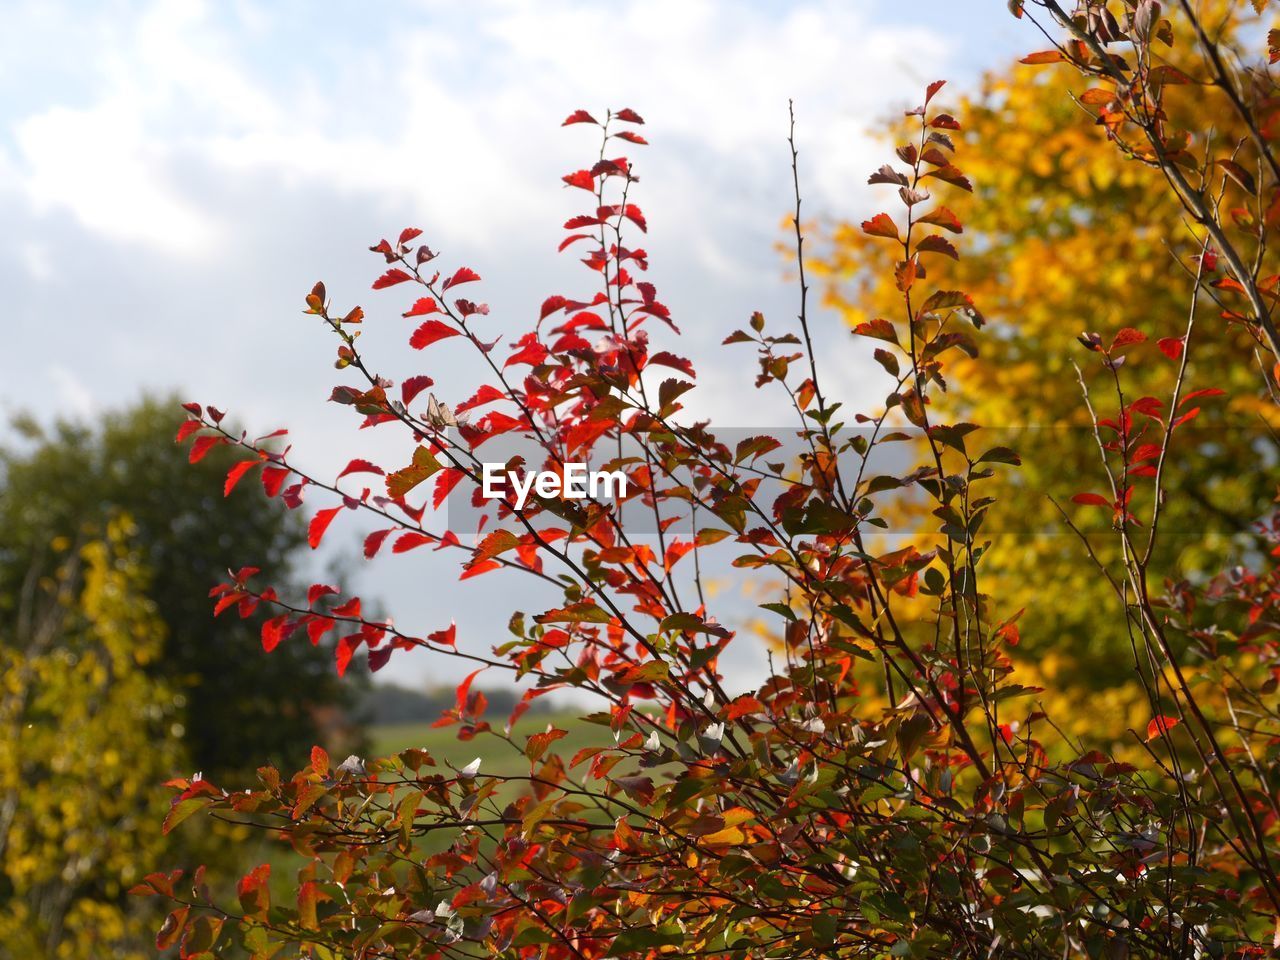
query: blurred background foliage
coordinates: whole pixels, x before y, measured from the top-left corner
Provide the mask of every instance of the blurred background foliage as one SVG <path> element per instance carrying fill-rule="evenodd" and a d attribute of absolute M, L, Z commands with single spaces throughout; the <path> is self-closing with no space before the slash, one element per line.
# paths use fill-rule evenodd
<path fill-rule="evenodd" d="M 153 671 L 164 652 L 165 627 L 146 591 L 147 579 L 136 549 L 130 546 L 128 521 L 110 522 L 102 537 L 75 548 L 63 537 L 51 544 L 44 564 L 28 567 L 12 615 L 4 618 L 0 634 L 0 957 L 147 957 L 155 921 L 148 904 L 123 894 L 167 854 L 159 826 L 169 803 L 160 783 L 187 764 L 181 696 Z"/>
<path fill-rule="evenodd" d="M 188 824 L 163 839 L 159 830 L 170 799 L 165 780 L 196 771 L 227 785 L 256 783 L 254 770 L 267 761 L 287 769 L 303 763 L 316 743 L 341 756 L 366 746 L 389 750 L 427 743 L 441 756 L 477 752 L 497 763 L 505 743 L 458 744 L 455 731 L 429 727 L 455 700 L 453 687 L 424 690 L 373 684 L 359 670 L 337 679 L 331 649 L 299 641 L 262 654 L 259 618 L 212 617 L 208 590 L 228 568 L 251 563 L 285 586 L 315 565 L 306 544 L 305 519 L 246 482 L 230 500 L 222 497 L 224 474 L 237 457 L 219 446 L 194 466 L 172 438 L 183 415 L 176 397 L 151 397 L 89 423 L 62 421 L 43 428 L 30 418 L 18 418 L 10 445 L 0 449 L 0 959 L 9 960 L 154 957 L 152 902 L 125 894 L 146 873 L 199 862 L 227 866 L 219 875 L 234 876 L 259 862 L 288 860 L 287 850 L 246 845 L 244 828 Z M 495 717 L 510 713 L 520 691 L 489 691 Z M 547 723 L 541 708 L 522 721 L 527 725 Z"/>
<path fill-rule="evenodd" d="M 259 634 L 261 618 L 212 617 L 208 590 L 229 567 L 260 566 L 265 577 L 287 584 L 295 578 L 300 549 L 305 551 L 304 518 L 247 485 L 232 499 L 221 495 L 226 471 L 237 458 L 232 450 L 219 447 L 194 466 L 173 439 L 182 414 L 176 398 L 147 398 L 131 408 L 107 413 L 98 424 L 60 422 L 44 431 L 29 420 L 19 424 L 27 439 L 18 449 L 0 450 L 0 617 L 12 614 L 29 561 L 57 538 L 91 536 L 107 517 L 121 513 L 133 520 L 131 540 L 150 579 L 146 592 L 167 632 L 163 652 L 147 668 L 184 700 L 184 746 L 193 765 L 217 782 L 237 782 L 265 762 L 291 763 L 318 742 L 329 742 L 342 732 L 354 693 L 334 675 L 331 650 L 288 643 L 270 657 L 262 656 Z"/>
<path fill-rule="evenodd" d="M 983 534 L 993 540 L 984 562 L 989 592 L 1005 600 L 1008 616 L 1023 608 L 1020 676 L 1039 676 L 1051 714 L 1066 721 L 1066 733 L 1112 744 L 1141 723 L 1145 702 L 1137 683 L 1116 685 L 1116 676 L 1131 676 L 1133 656 L 1120 604 L 1047 497 L 1063 502 L 1079 491 L 1104 489 L 1104 480 L 1073 361 L 1086 368 L 1091 357 L 1075 339 L 1083 331 L 1137 327 L 1152 339 L 1132 355 L 1125 374 L 1137 396 L 1168 397 L 1177 368 L 1157 351 L 1155 339 L 1183 334 L 1194 280 L 1185 269 L 1196 249 L 1179 205 L 1157 171 L 1125 158 L 1067 94 L 1085 87 L 1070 68 L 1015 65 L 987 76 L 981 90 L 959 106 L 958 155 L 976 190 L 950 192 L 948 202 L 966 227 L 961 260 L 929 259 L 930 283 L 971 293 L 989 324 L 978 339 L 979 357 L 952 360 L 948 415 L 982 425 L 987 442 L 1012 445 L 1025 461 L 1019 470 L 1000 471 L 985 490 L 999 502 Z M 1251 526 L 1276 495 L 1274 464 L 1275 407 L 1259 395 L 1257 370 L 1234 361 L 1252 345 L 1245 332 L 1218 319 L 1216 307 L 1203 297 L 1187 389 L 1216 385 L 1228 390 L 1232 401 L 1205 404 L 1194 429 L 1178 442 L 1170 471 L 1164 529 L 1154 570 L 1167 578 L 1201 580 L 1259 549 Z M 901 321 L 901 296 L 892 283 L 894 246 L 864 234 L 859 223 L 825 224 L 817 269 L 824 279 L 827 299 L 851 325 L 882 316 Z M 1245 136 L 1235 115 L 1210 95 L 1169 99 L 1189 115 L 1174 119 L 1189 130 L 1214 128 L 1224 144 Z M 1257 26 L 1246 5 L 1213 3 L 1227 46 Z M 1192 75 L 1201 73 L 1192 44 L 1183 36 L 1170 50 L 1170 61 Z M 1117 544 L 1101 515 L 1092 546 L 1105 561 Z M 883 134 L 897 144 L 908 143 L 910 122 L 887 121 Z M 1114 394 L 1096 398 L 1105 411 L 1116 407 Z"/>
<path fill-rule="evenodd" d="M 253 769 L 264 762 L 296 763 L 318 742 L 339 751 L 357 745 L 360 679 L 340 684 L 332 670 L 332 651 L 303 643 L 288 645 L 267 658 L 261 651 L 258 619 L 213 618 L 207 591 L 228 566 L 253 562 L 288 584 L 306 545 L 302 519 L 255 490 L 224 500 L 221 486 L 232 456 L 220 448 L 194 466 L 172 438 L 181 414 L 176 398 L 149 398 L 90 423 L 59 422 L 43 430 L 32 419 L 18 419 L 15 441 L 0 454 L 0 719 L 5 724 L 0 765 L 0 958 L 154 956 L 154 923 L 124 891 L 146 872 L 195 861 L 216 863 L 245 853 L 225 839 L 190 830 L 161 842 L 159 827 L 168 803 L 167 778 L 199 771 L 228 783 L 253 783 Z"/>

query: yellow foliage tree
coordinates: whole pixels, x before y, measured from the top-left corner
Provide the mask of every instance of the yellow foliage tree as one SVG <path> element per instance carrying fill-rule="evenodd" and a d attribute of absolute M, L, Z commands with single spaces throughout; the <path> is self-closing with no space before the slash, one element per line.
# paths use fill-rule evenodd
<path fill-rule="evenodd" d="M 146 672 L 147 664 L 161 654 L 163 631 L 152 604 L 142 595 L 143 575 L 127 543 L 128 523 L 114 522 L 103 537 L 75 550 L 55 543 L 56 571 L 47 577 L 33 571 L 24 588 L 17 619 L 0 625 L 0 957 L 27 960 L 75 960 L 108 956 L 122 960 L 154 956 L 155 918 L 148 903 L 126 895 L 127 889 L 167 860 L 159 826 L 168 806 L 162 782 L 179 768 L 181 757 L 180 699 Z"/>
<path fill-rule="evenodd" d="M 1100 713 L 1111 718 L 1109 737 L 1140 721 L 1143 699 L 1137 687 L 1107 689 L 1134 664 L 1123 609 L 1053 504 L 1103 485 L 1098 454 L 1074 364 L 1091 357 L 1076 339 L 1083 331 L 1137 328 L 1148 336 L 1126 377 L 1136 377 L 1147 393 L 1166 396 L 1176 368 L 1159 354 L 1157 339 L 1178 337 L 1186 325 L 1198 247 L 1179 204 L 1156 170 L 1125 157 L 1072 98 L 1081 81 L 1071 68 L 1017 65 L 990 76 L 958 113 L 966 169 L 975 189 L 952 205 L 969 236 L 961 260 L 929 259 L 930 282 L 969 291 L 992 327 L 976 357 L 952 361 L 948 413 L 983 424 L 987 441 L 1008 444 L 1022 455 L 1023 465 L 988 482 L 1000 509 L 982 532 L 992 543 L 983 560 L 988 587 L 1012 608 L 1028 610 L 1019 623 L 1024 655 L 1058 695 L 1093 698 L 1097 710 L 1056 713 L 1080 718 L 1076 733 L 1096 732 Z M 1168 475 L 1167 525 L 1155 568 L 1171 579 L 1198 579 L 1256 548 L 1251 526 L 1276 494 L 1275 482 L 1256 466 L 1276 422 L 1274 404 L 1259 391 L 1257 371 L 1238 360 L 1255 346 L 1240 327 L 1212 320 L 1204 298 L 1188 389 L 1217 385 L 1231 393 L 1233 402 L 1205 404 Z M 855 222 L 829 227 L 816 270 L 825 280 L 827 300 L 853 325 L 892 314 L 901 296 L 891 283 L 894 246 L 869 235 Z M 1178 97 L 1176 109 L 1192 112 L 1178 124 L 1192 130 L 1212 128 L 1227 145 L 1247 135 L 1218 93 L 1206 88 L 1201 95 Z M 1251 24 L 1249 10 L 1221 8 L 1224 42 Z M 1090 537 L 1103 561 L 1116 537 Z M 1170 60 L 1196 55 L 1192 44 L 1176 43 Z M 887 134 L 906 144 L 904 125 L 890 124 Z M 1100 535 L 1108 521 L 1099 510 Z"/>

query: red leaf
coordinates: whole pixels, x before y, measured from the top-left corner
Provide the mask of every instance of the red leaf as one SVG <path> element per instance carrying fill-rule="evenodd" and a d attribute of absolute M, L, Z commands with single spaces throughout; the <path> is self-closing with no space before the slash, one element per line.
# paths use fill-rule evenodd
<path fill-rule="evenodd" d="M 339 676 L 344 676 L 354 654 L 361 642 L 360 634 L 341 636 L 335 649 L 335 657 L 336 669 Z"/>
<path fill-rule="evenodd" d="M 399 268 L 392 268 L 385 273 L 372 284 L 372 289 L 376 290 L 385 288 L 410 280 L 411 278 L 410 274 Z"/>
<path fill-rule="evenodd" d="M 393 553 L 399 554 L 430 543 L 435 542 L 435 538 L 429 535 L 413 531 L 408 531 L 398 537 L 393 545 Z"/>
<path fill-rule="evenodd" d="M 392 529 L 385 529 L 387 530 L 374 531 L 367 536 L 364 542 L 364 555 L 367 559 L 371 559 L 377 554 L 388 535 L 395 531 Z"/>
<path fill-rule="evenodd" d="M 1212 397 L 1225 395 L 1225 391 L 1219 388 L 1207 388 L 1195 391 L 1188 394 L 1180 400 L 1178 406 L 1182 407 L 1192 400 L 1201 397 Z"/>
<path fill-rule="evenodd" d="M 422 349 L 438 341 L 459 335 L 459 331 L 439 320 L 428 320 L 416 329 L 410 339 L 410 346 L 415 349 Z"/>
<path fill-rule="evenodd" d="M 926 92 L 925 105 L 927 106 L 940 89 L 946 84 L 946 80 L 940 80 L 929 84 Z"/>
<path fill-rule="evenodd" d="M 269 467 L 265 467 L 261 478 L 265 492 L 268 497 L 275 497 L 279 492 L 291 471 L 283 467 Z"/>
<path fill-rule="evenodd" d="M 624 108 L 613 115 L 615 118 L 621 121 L 644 125 L 644 121 L 639 114 L 629 108 Z"/>
<path fill-rule="evenodd" d="M 1179 337 L 1175 338 L 1162 338 L 1158 340 L 1157 345 L 1162 352 L 1172 360 L 1177 360 L 1181 357 L 1184 347 L 1184 338 Z"/>
<path fill-rule="evenodd" d="M 536 334 L 531 332 L 523 336 L 517 345 L 521 348 L 508 357 L 504 364 L 504 369 L 514 364 L 523 363 L 533 366 L 539 365 L 546 359 L 548 352 L 547 347 L 537 340 Z"/>
<path fill-rule="evenodd" d="M 232 467 L 228 472 L 224 486 L 224 497 L 229 496 L 242 477 L 250 470 L 262 462 L 260 459 L 253 459 L 239 462 Z"/>
<path fill-rule="evenodd" d="M 273 651 L 284 638 L 288 615 L 281 615 L 263 622 L 261 630 L 261 640 L 264 651 L 269 653 Z"/>
<path fill-rule="evenodd" d="M 633 204 L 626 204 L 623 211 L 624 215 L 638 226 L 642 232 L 647 232 L 647 223 L 639 207 Z"/>
<path fill-rule="evenodd" d="M 589 113 L 585 110 L 580 109 L 569 115 L 570 116 L 563 121 L 562 126 L 580 123 L 587 123 L 598 124 L 598 121 Z"/>
<path fill-rule="evenodd" d="M 403 380 L 401 387 L 402 401 L 407 407 L 423 391 L 434 384 L 433 378 L 425 375 L 419 375 Z"/>
<path fill-rule="evenodd" d="M 482 385 L 470 399 L 458 405 L 454 412 L 460 414 L 484 404 L 503 399 L 504 395 L 501 391 L 490 385 Z"/>
<path fill-rule="evenodd" d="M 1163 449 L 1160 444 L 1148 443 L 1140 446 L 1135 450 L 1130 459 L 1130 464 L 1138 464 L 1148 460 L 1157 459 L 1162 455 Z"/>
<path fill-rule="evenodd" d="M 1073 496 L 1072 501 L 1078 504 L 1088 505 L 1111 506 L 1111 502 L 1103 496 L 1093 493 L 1081 493 Z"/>
<path fill-rule="evenodd" d="M 222 438 L 218 436 L 200 436 L 194 441 L 189 452 L 189 462 L 193 464 L 200 461 L 209 451 L 214 446 L 223 442 Z"/>
<path fill-rule="evenodd" d="M 1112 341 L 1111 348 L 1113 350 L 1119 347 L 1126 346 L 1132 344 L 1146 342 L 1147 336 L 1140 331 L 1130 327 L 1125 327 L 1120 330 Z"/>
<path fill-rule="evenodd" d="M 329 617 L 319 616 L 313 616 L 308 622 L 306 627 L 308 638 L 313 646 L 317 646 L 325 634 L 335 626 L 335 621 Z"/>
<path fill-rule="evenodd" d="M 474 678 L 486 668 L 482 667 L 468 675 L 455 689 L 456 703 L 456 707 L 459 712 L 464 711 L 467 702 L 468 694 Z"/>
<path fill-rule="evenodd" d="M 468 267 L 460 267 L 454 275 L 444 282 L 442 289 L 447 290 L 452 287 L 467 282 L 477 281 L 481 279 L 477 273 Z"/>
<path fill-rule="evenodd" d="M 380 475 L 384 475 L 384 470 L 380 467 L 366 460 L 357 458 L 351 460 L 338 476 L 337 480 L 354 473 L 372 473 Z"/>
<path fill-rule="evenodd" d="M 422 231 L 416 228 L 405 228 L 401 233 L 398 240 L 399 245 L 403 246 L 411 241 L 421 235 Z"/>
<path fill-rule="evenodd" d="M 438 509 L 449 493 L 461 479 L 463 475 L 462 471 L 456 468 L 446 468 L 439 474 L 432 497 L 433 508 Z"/>
<path fill-rule="evenodd" d="M 371 649 L 368 654 L 367 663 L 370 671 L 375 673 L 384 667 L 389 660 L 395 648 L 389 646 L 377 650 Z"/>
<path fill-rule="evenodd" d="M 1161 735 L 1169 732 L 1181 722 L 1178 718 L 1162 715 L 1158 715 L 1150 721 L 1147 727 L 1147 741 L 1149 742 Z"/>
<path fill-rule="evenodd" d="M 899 236 L 898 228 L 890 216 L 884 212 L 876 215 L 871 219 L 863 222 L 861 226 L 862 230 L 869 235 L 883 237 L 898 240 Z"/>
<path fill-rule="evenodd" d="M 340 617 L 348 617 L 358 619 L 361 615 L 362 604 L 359 597 L 353 597 L 345 603 L 332 609 L 331 613 L 335 616 Z"/>
<path fill-rule="evenodd" d="M 456 646 L 456 623 L 452 622 L 448 628 L 428 634 L 427 638 L 429 641 L 449 646 Z"/>
<path fill-rule="evenodd" d="M 337 588 L 324 584 L 312 584 L 308 591 L 308 606 L 314 606 L 317 600 L 326 595 L 334 595 L 338 593 Z"/>
<path fill-rule="evenodd" d="M 562 178 L 565 183 L 571 186 L 577 187 L 594 193 L 595 189 L 594 179 L 589 171 L 585 170 L 579 170 Z"/>
<path fill-rule="evenodd" d="M 417 300 L 409 310 L 402 315 L 405 317 L 410 317 L 427 315 L 439 312 L 439 306 L 436 300 L 431 297 L 425 297 Z"/>
<path fill-rule="evenodd" d="M 545 300 L 542 305 L 540 312 L 540 320 L 544 320 L 551 314 L 563 309 L 568 301 L 564 296 L 554 295 Z"/>
<path fill-rule="evenodd" d="M 1162 401 L 1154 397 L 1143 397 L 1133 402 L 1130 406 L 1131 411 L 1152 417 L 1158 417 L 1163 407 Z"/>
<path fill-rule="evenodd" d="M 473 563 L 467 566 L 459 578 L 460 581 L 469 579 L 500 568 L 502 565 L 499 561 L 490 559 Z"/>
<path fill-rule="evenodd" d="M 691 361 L 662 350 L 650 357 L 649 363 L 667 366 L 681 371 L 692 377 L 697 377 Z"/>
<path fill-rule="evenodd" d="M 196 432 L 203 427 L 203 423 L 198 420 L 186 420 L 180 425 L 175 438 L 175 443 L 180 443 L 186 440 L 191 434 Z"/>
<path fill-rule="evenodd" d="M 343 508 L 338 506 L 319 511 L 311 521 L 308 530 L 308 543 L 313 550 L 318 547 L 328 527 L 334 518 Z"/>

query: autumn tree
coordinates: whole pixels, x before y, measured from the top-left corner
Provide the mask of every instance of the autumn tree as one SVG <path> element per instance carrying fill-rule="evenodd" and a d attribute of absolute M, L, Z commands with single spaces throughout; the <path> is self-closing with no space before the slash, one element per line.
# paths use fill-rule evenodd
<path fill-rule="evenodd" d="M 930 263 L 931 280 L 971 291 L 991 326 L 972 356 L 960 355 L 952 367 L 960 388 L 938 396 L 939 404 L 953 416 L 1006 431 L 1024 460 L 1021 469 L 993 477 L 991 491 L 1004 505 L 984 562 L 992 590 L 1022 610 L 1020 654 L 1063 704 L 1087 695 L 1110 723 L 1091 713 L 1059 716 L 1072 735 L 1116 741 L 1136 720 L 1146 701 L 1126 667 L 1133 659 L 1122 619 L 1097 616 L 1109 604 L 1111 589 L 1074 537 L 1065 531 L 1049 496 L 1064 500 L 1074 493 L 1081 477 L 1098 471 L 1098 453 L 1076 372 L 1081 332 L 1161 324 L 1167 350 L 1177 350 L 1174 320 L 1186 313 L 1186 286 L 1198 240 L 1193 221 L 1158 169 L 1120 149 L 1087 114 L 1106 104 L 1101 91 L 1074 83 L 1077 73 L 1053 52 L 987 76 L 979 93 L 963 99 L 957 112 L 971 190 L 953 191 L 946 204 L 964 224 L 963 256 Z M 1245 325 L 1223 320 L 1201 326 L 1191 368 L 1231 392 L 1231 402 L 1204 406 L 1185 443 L 1195 445 L 1166 470 L 1166 530 L 1151 561 L 1156 576 L 1198 581 L 1267 547 L 1255 527 L 1275 494 L 1274 477 L 1254 467 L 1269 447 L 1268 430 L 1280 422 L 1250 356 L 1257 343 Z M 830 300 L 854 328 L 890 311 L 898 296 L 892 270 L 895 253 L 855 222 L 830 225 L 814 267 Z M 1224 157 L 1249 138 L 1247 124 L 1205 74 L 1193 24 L 1175 16 L 1168 20 L 1171 44 L 1159 41 L 1163 80 L 1173 87 L 1164 107 L 1177 128 L 1211 132 Z M 1257 63 L 1240 42 L 1260 25 L 1250 4 L 1204 4 L 1221 48 L 1232 62 Z M 1173 371 L 1149 364 L 1133 369 L 1134 390 L 1167 388 Z M 1095 550 L 1114 560 L 1120 546 L 1107 536 L 1093 536 Z M 885 134 L 897 142 L 906 131 L 898 121 Z M 1218 190 L 1225 172 L 1218 170 L 1208 186 Z M 913 521 L 905 515 L 898 526 L 911 531 Z"/>
<path fill-rule="evenodd" d="M 129 540 L 130 526 L 124 520 L 113 523 L 100 539 L 81 544 L 53 543 L 32 566 L 14 601 L 14 614 L 0 622 L 0 957 L 23 960 L 109 956 L 126 960 L 151 956 L 155 913 L 150 905 L 124 893 L 174 850 L 157 825 L 167 806 L 161 781 L 187 766 L 182 743 L 182 715 L 172 690 L 148 671 L 163 654 L 164 628 L 145 592 L 145 576 Z"/>
<path fill-rule="evenodd" d="M 192 764 L 212 775 L 242 775 L 252 770 L 251 757 L 284 759 L 323 739 L 317 711 L 344 708 L 350 697 L 327 669 L 330 653 L 309 646 L 286 649 L 278 659 L 253 658 L 258 624 L 213 620 L 201 598 L 209 581 L 248 558 L 275 579 L 289 578 L 298 549 L 305 550 L 305 530 L 294 515 L 262 495 L 226 501 L 218 487 L 231 461 L 221 449 L 193 467 L 185 450 L 172 443 L 172 399 L 152 398 L 105 414 L 98 423 L 60 422 L 45 430 L 29 418 L 19 421 L 19 437 L 0 453 L 0 612 L 14 617 L 31 556 L 39 556 L 53 539 L 101 535 L 103 521 L 117 511 L 133 518 L 133 542 L 147 571 L 145 591 L 165 627 L 164 656 L 148 658 L 146 669 L 185 703 L 184 738 Z"/>

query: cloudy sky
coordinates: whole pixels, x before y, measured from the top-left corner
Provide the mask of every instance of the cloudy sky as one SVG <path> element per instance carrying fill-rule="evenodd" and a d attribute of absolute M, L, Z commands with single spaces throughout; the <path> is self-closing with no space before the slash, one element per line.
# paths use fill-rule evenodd
<path fill-rule="evenodd" d="M 776 244 L 791 192 L 785 140 L 788 97 L 796 101 L 807 212 L 835 217 L 865 213 L 874 200 L 864 182 L 884 151 L 867 133 L 941 77 L 962 88 L 1038 43 L 1001 0 L 674 0 L 325 3 L 173 2 L 6 2 L 0 7 L 0 288 L 5 292 L 8 360 L 0 377 L 0 419 L 20 410 L 85 417 L 167 387 L 227 409 L 252 430 L 291 427 L 299 459 L 324 473 L 357 454 L 392 462 L 404 445 L 362 434 L 325 399 L 340 376 L 331 366 L 333 342 L 299 313 L 303 294 L 321 278 L 338 304 L 363 304 L 371 315 L 365 342 L 377 368 L 393 376 L 429 372 L 454 402 L 474 389 L 464 370 L 438 369 L 406 349 L 400 299 L 368 290 L 379 264 L 365 248 L 411 224 L 453 265 L 468 264 L 482 273 L 493 332 L 525 323 L 545 295 L 581 292 L 591 277 L 555 251 L 564 218 L 579 211 L 558 177 L 587 163 L 596 145 L 586 127 L 559 128 L 574 108 L 632 107 L 646 117 L 649 146 L 632 152 L 642 179 L 636 198 L 650 221 L 651 277 L 682 328 L 700 374 L 699 410 L 733 426 L 766 426 L 782 416 L 743 403 L 750 376 L 713 347 L 755 308 L 782 319 L 795 311 Z M 376 592 L 409 628 L 432 629 L 456 616 L 462 639 L 485 647 L 494 640 L 485 583 L 459 594 L 445 568 L 414 554 L 376 569 Z M 867 370 L 832 317 L 818 317 L 828 391 L 866 400 Z M 450 674 L 422 658 L 407 657 L 387 669 L 406 681 Z M 354 546 L 357 532 L 334 527 L 337 545 Z"/>

